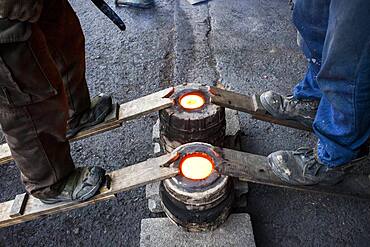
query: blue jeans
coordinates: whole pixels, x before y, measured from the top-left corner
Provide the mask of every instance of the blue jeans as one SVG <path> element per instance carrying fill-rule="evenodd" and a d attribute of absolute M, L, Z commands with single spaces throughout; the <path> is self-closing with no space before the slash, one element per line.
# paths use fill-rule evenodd
<path fill-rule="evenodd" d="M 294 88 L 294 96 L 298 99 L 319 99 L 320 103 L 313 127 L 315 133 L 319 139 L 317 148 L 320 161 L 330 167 L 342 165 L 358 157 L 360 148 L 364 145 L 370 135 L 370 0 L 297 0 L 293 11 L 293 21 L 303 40 L 301 45 L 308 62 L 308 68 L 305 78 Z"/>

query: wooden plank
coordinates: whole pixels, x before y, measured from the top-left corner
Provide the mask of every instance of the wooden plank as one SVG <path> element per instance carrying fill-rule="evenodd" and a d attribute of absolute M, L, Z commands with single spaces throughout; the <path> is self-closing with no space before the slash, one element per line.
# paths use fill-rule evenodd
<path fill-rule="evenodd" d="M 16 196 L 13 202 L 13 204 L 11 208 L 9 216 L 12 218 L 18 216 L 22 215 L 24 211 L 27 201 L 29 197 L 27 193 L 23 193 Z"/>
<path fill-rule="evenodd" d="M 158 111 L 169 107 L 173 105 L 173 101 L 167 97 L 173 93 L 174 89 L 175 88 L 171 87 L 160 91 L 140 98 L 135 100 L 124 103 L 119 106 L 115 105 L 114 109 L 111 114 L 107 116 L 106 120 L 102 123 L 86 130 L 84 130 L 79 133 L 74 137 L 70 139 L 71 142 L 83 139 L 104 132 L 117 128 L 121 126 L 123 122 L 138 118 L 144 115 L 149 113 Z M 8 144 L 4 144 L 0 146 L 0 165 L 5 164 L 13 160 Z"/>
<path fill-rule="evenodd" d="M 8 144 L 5 143 L 5 144 L 0 145 L 0 165 L 3 164 L 10 162 L 12 159 L 13 161 L 11 154 L 10 149 L 8 145 Z"/>
<path fill-rule="evenodd" d="M 290 185 L 280 180 L 272 171 L 269 165 L 266 157 L 228 149 L 222 149 L 222 153 L 225 160 L 224 164 L 217 169 L 223 174 L 241 178 L 241 179 L 249 182 L 293 189 L 297 190 L 333 194 L 355 197 L 366 199 L 370 199 L 370 178 L 368 174 L 349 173 L 343 181 L 335 185 L 328 185 L 298 186 Z"/>
<path fill-rule="evenodd" d="M 80 203 L 76 202 L 52 204 L 44 204 L 39 200 L 31 196 L 30 196 L 24 209 L 23 214 L 17 217 L 10 217 L 9 213 L 14 202 L 14 200 L 0 203 L 0 228 L 36 219 L 56 213 L 83 207 L 89 205 L 94 204 L 100 201 L 111 199 L 113 198 L 115 194 L 165 179 L 172 177 L 178 174 L 178 168 L 163 166 L 165 164 L 171 162 L 174 156 L 170 154 L 166 154 L 157 158 L 149 159 L 146 161 L 114 171 L 108 174 L 111 179 L 110 188 L 103 187 L 98 195 L 88 201 Z"/>
<path fill-rule="evenodd" d="M 239 93 L 233 92 L 218 88 L 214 87 L 210 87 L 211 97 L 211 102 L 218 105 L 228 108 L 251 114 L 253 118 L 260 120 L 293 128 L 309 131 L 312 130 L 303 125 L 296 121 L 276 119 L 265 110 L 261 104 L 259 99 L 259 95 L 248 96 Z"/>
<path fill-rule="evenodd" d="M 312 128 L 309 128 L 295 121 L 277 119 L 270 115 L 270 114 L 267 113 L 263 115 L 258 114 L 254 115 L 252 115 L 252 118 L 255 119 L 271 123 L 276 124 L 287 127 L 294 128 L 300 130 L 308 131 L 312 131 Z"/>
<path fill-rule="evenodd" d="M 98 202 L 116 198 L 114 195 L 108 195 L 106 196 L 98 196 L 88 201 L 80 203 L 70 204 L 54 204 L 55 207 L 52 208 L 44 207 L 44 204 L 35 198 L 30 196 L 28 203 L 30 206 L 27 205 L 24 211 L 24 214 L 18 217 L 10 218 L 12 217 L 3 217 L 9 214 L 8 208 L 12 206 L 13 200 L 1 203 L 0 206 L 0 228 L 13 225 L 18 224 L 32 220 L 45 217 L 55 213 L 62 212 L 83 207 L 88 205 L 92 205 Z M 28 215 L 28 211 L 33 212 Z M 34 210 L 39 207 L 39 210 Z M 35 209 L 32 211 L 30 210 Z"/>
<path fill-rule="evenodd" d="M 132 120 L 132 119 L 140 117 L 149 113 L 158 111 L 169 107 L 173 105 L 173 101 L 171 99 L 167 98 L 161 98 L 159 99 L 145 99 L 147 100 L 138 99 L 127 103 L 123 105 L 121 105 L 119 112 L 119 117 L 118 121 L 122 122 Z"/>
<path fill-rule="evenodd" d="M 244 112 L 251 114 L 255 114 L 258 112 L 265 114 L 266 112 L 263 108 L 259 107 L 259 105 L 254 101 L 253 97 L 248 96 L 216 87 L 215 87 L 210 86 L 209 90 L 211 94 L 211 102 L 218 105 L 236 110 Z"/>

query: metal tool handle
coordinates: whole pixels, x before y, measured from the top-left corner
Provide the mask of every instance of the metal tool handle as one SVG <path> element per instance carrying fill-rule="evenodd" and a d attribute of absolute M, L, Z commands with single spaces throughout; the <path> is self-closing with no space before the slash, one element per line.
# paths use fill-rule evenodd
<path fill-rule="evenodd" d="M 123 21 L 110 7 L 104 0 L 91 0 L 97 7 L 100 11 L 104 13 L 121 31 L 123 31 L 127 28 L 126 27 Z"/>

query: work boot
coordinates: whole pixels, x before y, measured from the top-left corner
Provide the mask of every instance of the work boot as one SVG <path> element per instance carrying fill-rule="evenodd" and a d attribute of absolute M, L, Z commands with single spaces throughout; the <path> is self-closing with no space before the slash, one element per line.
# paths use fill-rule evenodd
<path fill-rule="evenodd" d="M 294 120 L 299 122 L 308 128 L 312 128 L 315 117 L 319 103 L 319 100 L 301 100 L 296 99 L 292 96 L 283 96 L 279 94 L 272 91 L 267 91 L 260 96 L 260 100 L 264 108 L 274 117 L 280 119 L 290 120 Z"/>
<path fill-rule="evenodd" d="M 116 0 L 116 4 L 122 6 L 132 7 L 141 8 L 150 8 L 154 6 L 154 0 Z"/>
<path fill-rule="evenodd" d="M 70 138 L 76 135 L 80 131 L 84 129 L 88 128 L 103 122 L 112 109 L 112 97 L 101 94 L 92 99 L 90 108 L 84 112 L 75 116 L 68 121 L 68 128 L 66 134 L 67 138 Z"/>
<path fill-rule="evenodd" d="M 48 204 L 52 204 L 60 202 L 67 202 L 76 201 L 80 202 L 85 201 L 94 196 L 97 192 L 101 186 L 104 180 L 105 176 L 105 169 L 98 167 L 86 167 L 82 168 L 76 168 L 65 180 L 57 184 L 54 189 L 61 192 L 57 196 L 53 197 L 40 199 L 43 203 Z"/>
<path fill-rule="evenodd" d="M 332 185 L 342 181 L 347 171 L 357 164 L 366 157 L 366 150 L 361 154 L 360 158 L 353 161 L 347 164 L 332 168 L 331 168 L 320 162 L 316 154 L 316 150 L 308 148 L 300 148 L 294 151 L 278 151 L 273 153 L 268 156 L 268 162 L 274 174 L 282 180 L 290 184 L 297 185 L 313 185 L 317 184 Z"/>

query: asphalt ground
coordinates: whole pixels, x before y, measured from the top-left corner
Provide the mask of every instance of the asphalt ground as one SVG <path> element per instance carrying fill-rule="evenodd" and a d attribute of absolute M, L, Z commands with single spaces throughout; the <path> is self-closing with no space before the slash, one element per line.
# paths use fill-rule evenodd
<path fill-rule="evenodd" d="M 87 77 L 91 96 L 103 92 L 112 95 L 117 102 L 125 102 L 170 86 L 186 82 L 194 82 L 211 84 L 218 79 L 233 89 L 247 94 L 258 93 L 271 89 L 288 94 L 294 85 L 304 74 L 306 62 L 296 44 L 296 34 L 291 22 L 291 11 L 286 0 L 213 0 L 205 4 L 191 6 L 184 0 L 157 0 L 155 9 L 143 10 L 120 8 L 116 10 L 126 23 L 127 31 L 121 32 L 88 1 L 71 0 L 72 4 L 80 18 L 86 38 Z M 257 246 L 368 246 L 370 242 L 370 205 L 369 201 L 255 185 L 251 184 L 246 212 L 250 213 Z M 148 211 L 145 198 L 145 189 L 141 188 L 126 193 L 122 193 L 114 200 L 38 220 L 0 229 L 0 246 L 139 246 L 140 219 L 155 216 Z M 71 144 L 73 158 L 78 165 L 100 165 L 110 171 L 142 161 L 152 157 L 151 126 L 156 122 L 157 115 L 153 114 L 124 124 L 122 128 Z M 243 136 L 243 150 L 253 153 L 265 155 L 280 149 L 292 149 L 305 145 L 314 145 L 316 139 L 312 134 L 250 119 L 246 114 L 240 114 Z M 14 162 L 0 167 L 0 201 L 10 200 L 23 190 Z"/>

